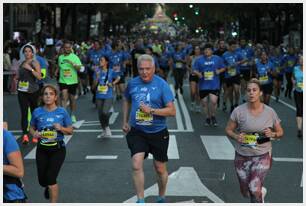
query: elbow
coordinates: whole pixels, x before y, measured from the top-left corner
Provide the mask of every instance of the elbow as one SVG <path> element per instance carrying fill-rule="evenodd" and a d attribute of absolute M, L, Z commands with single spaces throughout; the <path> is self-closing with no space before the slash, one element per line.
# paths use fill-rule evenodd
<path fill-rule="evenodd" d="M 16 177 L 19 178 L 23 178 L 24 176 L 24 169 L 20 169 L 16 174 Z"/>
<path fill-rule="evenodd" d="M 176 117 L 176 110 L 174 108 L 172 111 L 171 109 L 170 116 L 174 117 L 175 115 Z"/>

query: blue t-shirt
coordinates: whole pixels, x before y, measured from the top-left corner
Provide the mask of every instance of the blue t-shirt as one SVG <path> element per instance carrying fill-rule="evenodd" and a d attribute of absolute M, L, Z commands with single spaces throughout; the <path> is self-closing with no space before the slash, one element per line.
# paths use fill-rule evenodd
<path fill-rule="evenodd" d="M 220 56 L 213 55 L 209 58 L 205 56 L 201 56 L 196 59 L 193 65 L 193 70 L 197 71 L 201 73 L 203 77 L 199 79 L 199 90 L 219 90 L 220 88 L 220 82 L 219 75 L 215 71 L 225 67 L 222 58 L 218 57 Z"/>
<path fill-rule="evenodd" d="M 285 73 L 289 73 L 293 72 L 293 70 L 294 66 L 298 63 L 297 62 L 298 59 L 296 55 L 286 55 L 284 58 L 284 64 L 286 65 L 285 72 Z"/>
<path fill-rule="evenodd" d="M 99 99 L 109 99 L 113 97 L 113 88 L 106 85 L 109 83 L 112 83 L 113 77 L 113 73 L 112 69 L 108 69 L 108 72 L 106 72 L 101 69 L 100 70 L 100 76 L 98 80 L 98 83 L 96 91 L 96 98 Z M 93 76 L 94 80 L 97 80 L 97 77 L 95 72 Z"/>
<path fill-rule="evenodd" d="M 106 55 L 103 50 L 103 49 L 96 50 L 94 49 L 90 49 L 87 54 L 88 59 L 92 62 L 92 65 L 97 66 L 95 65 L 99 65 L 99 61 L 100 57 L 104 56 Z"/>
<path fill-rule="evenodd" d="M 139 108 L 141 102 L 155 109 L 164 108 L 169 102 L 173 102 L 174 98 L 169 86 L 168 83 L 161 78 L 154 74 L 152 81 L 147 83 L 143 82 L 141 78 L 138 76 L 129 81 L 127 87 L 125 91 L 125 96 L 131 103 L 131 109 L 129 121 L 130 125 L 135 128 L 144 132 L 149 133 L 155 133 L 160 131 L 166 128 L 166 117 L 156 115 L 148 114 L 141 112 Z"/>
<path fill-rule="evenodd" d="M 19 147 L 14 136 L 13 137 L 12 133 L 4 129 L 3 130 L 3 164 L 5 165 L 9 165 L 8 155 L 13 152 L 19 151 Z M 16 184 L 6 184 L 6 189 L 3 195 L 3 197 L 7 200 L 25 199 L 25 195 L 23 189 L 18 187 Z"/>
<path fill-rule="evenodd" d="M 228 51 L 222 55 L 224 62 L 225 66 L 228 67 L 229 67 L 225 72 L 225 78 L 230 78 L 236 76 L 240 74 L 239 68 L 240 67 L 236 65 L 237 62 L 242 60 L 243 59 L 240 53 L 236 52 L 232 52 Z"/>
<path fill-rule="evenodd" d="M 36 54 L 36 59 L 38 62 L 41 68 L 41 73 L 45 73 L 43 74 L 46 75 L 48 74 L 47 70 L 48 72 L 48 65 L 46 59 Z M 36 81 L 40 84 L 43 84 L 45 81 L 46 76 L 43 76 L 43 79 L 39 80 Z"/>
<path fill-rule="evenodd" d="M 247 62 L 246 62 L 242 64 L 241 64 L 239 69 L 242 70 L 250 70 L 251 67 L 250 67 L 249 63 L 252 59 L 254 56 L 254 52 L 252 48 L 251 47 L 247 47 L 241 48 L 241 47 L 237 49 L 236 52 L 240 53 L 240 54 L 242 58 L 243 59 L 247 59 Z"/>
<path fill-rule="evenodd" d="M 269 60 L 264 64 L 259 60 L 257 58 L 256 63 L 256 70 L 258 75 L 258 79 L 259 79 L 261 85 L 269 84 L 272 83 L 272 79 L 271 72 L 274 71 L 274 67 L 273 63 Z"/>
<path fill-rule="evenodd" d="M 281 56 L 272 56 L 271 55 L 270 60 L 273 64 L 274 68 L 277 73 L 278 76 L 283 76 L 284 72 L 284 69 L 280 68 L 283 66 L 283 57 Z"/>
<path fill-rule="evenodd" d="M 173 69 L 184 69 L 186 68 L 185 63 L 181 62 L 185 60 L 186 54 L 184 51 L 185 50 L 179 50 L 181 51 L 177 51 L 172 54 L 173 64 Z"/>
<path fill-rule="evenodd" d="M 67 127 L 72 126 L 72 121 L 70 117 L 65 109 L 61 107 L 58 107 L 54 110 L 50 112 L 48 111 L 43 107 L 37 107 L 33 112 L 30 124 L 32 126 L 41 133 L 42 138 L 40 139 L 41 143 L 46 143 L 60 141 L 64 139 L 64 135 L 62 132 L 56 131 L 54 127 L 53 126 L 54 123 L 57 123 L 64 127 Z"/>
<path fill-rule="evenodd" d="M 302 66 L 298 65 L 296 66 L 295 66 L 293 71 L 293 75 L 295 79 L 295 91 L 299 92 L 303 92 L 303 72 L 300 67 Z"/>
<path fill-rule="evenodd" d="M 109 57 L 109 65 L 110 67 L 113 71 L 113 77 L 122 76 L 124 71 L 123 70 L 124 56 L 122 52 L 120 51 L 116 51 L 118 52 L 112 52 Z"/>
<path fill-rule="evenodd" d="M 169 66 L 169 64 L 168 63 L 171 56 L 171 53 L 166 51 L 164 51 L 158 59 L 159 59 L 159 64 L 161 68 L 168 68 Z"/>

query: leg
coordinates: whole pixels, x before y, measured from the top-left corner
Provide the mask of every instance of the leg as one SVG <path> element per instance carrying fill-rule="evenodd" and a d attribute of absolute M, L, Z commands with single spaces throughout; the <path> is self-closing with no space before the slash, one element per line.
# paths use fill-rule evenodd
<path fill-rule="evenodd" d="M 27 116 L 29 104 L 27 96 L 25 95 L 28 95 L 22 92 L 18 92 L 18 100 L 21 113 L 21 126 L 23 133 L 23 134 L 27 134 L 27 127 L 28 125 L 27 120 Z"/>
<path fill-rule="evenodd" d="M 203 98 L 202 101 L 204 109 L 206 116 L 207 119 L 210 119 L 211 117 L 209 110 L 208 96 L 207 96 Z"/>
<path fill-rule="evenodd" d="M 70 106 L 71 114 L 75 114 L 76 108 L 76 102 L 75 95 L 71 94 L 69 94 Z"/>
<path fill-rule="evenodd" d="M 61 100 L 62 99 L 61 103 L 62 107 L 65 107 L 63 108 L 67 109 L 67 104 L 69 96 L 68 91 L 68 89 L 63 89 L 61 92 L 62 96 Z"/>
<path fill-rule="evenodd" d="M 136 190 L 136 194 L 138 199 L 144 199 L 144 177 L 143 164 L 145 153 L 143 152 L 139 153 L 136 153 L 132 158 L 132 163 L 133 177 L 134 185 Z"/>
<path fill-rule="evenodd" d="M 47 178 L 46 173 L 47 175 L 48 168 L 48 164 L 49 160 L 47 151 L 45 151 L 39 147 L 37 147 L 36 154 L 36 165 L 37 169 L 38 179 L 39 184 L 43 187 L 46 187 L 48 185 Z"/>
<path fill-rule="evenodd" d="M 214 116 L 215 118 L 217 106 L 218 96 L 213 94 L 209 94 L 210 104 L 210 112 L 211 116 Z"/>
<path fill-rule="evenodd" d="M 240 190 L 241 194 L 245 197 L 249 197 L 249 190 L 248 185 L 250 173 L 250 167 L 248 163 L 249 162 L 247 158 L 236 153 L 235 155 L 234 166 L 235 164 L 235 169 L 239 182 L 240 186 Z"/>
<path fill-rule="evenodd" d="M 240 85 L 238 84 L 234 84 L 234 88 L 235 102 L 235 106 L 238 106 L 240 98 Z"/>
<path fill-rule="evenodd" d="M 159 195 L 160 197 L 164 197 L 166 192 L 166 187 L 168 180 L 168 174 L 166 164 L 166 162 L 162 162 L 155 160 L 154 161 L 154 165 L 157 176 L 157 179 L 159 191 Z"/>
<path fill-rule="evenodd" d="M 97 99 L 96 102 L 98 111 L 98 115 L 100 123 L 101 126 L 104 131 L 105 127 L 103 120 L 103 116 L 102 118 L 103 114 L 103 109 L 104 101 L 100 99 Z"/>

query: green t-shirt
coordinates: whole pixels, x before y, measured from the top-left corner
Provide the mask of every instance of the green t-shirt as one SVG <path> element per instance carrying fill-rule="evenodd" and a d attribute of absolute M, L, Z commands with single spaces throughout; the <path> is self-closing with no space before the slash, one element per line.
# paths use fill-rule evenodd
<path fill-rule="evenodd" d="M 65 61 L 65 60 L 69 60 L 75 64 L 78 65 L 83 65 L 78 57 L 78 56 L 73 53 L 70 53 L 70 54 L 66 56 L 64 55 L 60 55 L 58 61 L 59 68 L 60 70 L 60 74 L 59 83 L 68 84 L 66 85 L 77 84 L 78 82 L 78 78 L 77 71 L 70 63 L 66 62 Z"/>

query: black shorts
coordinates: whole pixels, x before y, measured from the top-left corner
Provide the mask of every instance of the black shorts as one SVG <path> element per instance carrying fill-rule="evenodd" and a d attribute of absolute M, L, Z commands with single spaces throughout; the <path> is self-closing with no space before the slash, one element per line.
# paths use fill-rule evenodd
<path fill-rule="evenodd" d="M 271 83 L 267 84 L 261 85 L 262 91 L 264 95 L 266 94 L 271 95 L 273 91 L 273 85 L 274 84 Z"/>
<path fill-rule="evenodd" d="M 168 72 L 170 70 L 169 67 L 170 66 L 164 67 L 163 68 L 160 64 L 160 69 L 164 71 L 164 72 Z"/>
<path fill-rule="evenodd" d="M 246 81 L 249 81 L 250 79 L 251 70 L 250 69 L 246 69 L 244 70 L 240 70 L 240 74 L 242 78 Z"/>
<path fill-rule="evenodd" d="M 275 78 L 275 80 L 282 82 L 283 82 L 284 76 L 285 75 L 282 75 L 278 74 Z"/>
<path fill-rule="evenodd" d="M 78 84 L 73 84 L 69 85 L 61 83 L 59 83 L 60 92 L 61 91 L 65 89 L 68 89 L 68 93 L 72 95 L 76 95 L 76 91 L 78 86 Z"/>
<path fill-rule="evenodd" d="M 220 90 L 200 90 L 199 93 L 200 99 L 202 99 L 209 95 L 210 94 L 214 94 L 215 96 L 219 96 L 219 94 Z"/>
<path fill-rule="evenodd" d="M 192 81 L 198 83 L 199 81 L 199 77 L 195 75 L 190 74 L 189 77 L 189 81 L 191 82 Z"/>
<path fill-rule="evenodd" d="M 225 78 L 224 81 L 227 87 L 230 87 L 234 85 L 234 84 L 239 85 L 240 85 L 240 75 L 237 75 L 229 78 Z"/>
<path fill-rule="evenodd" d="M 147 157 L 150 152 L 153 155 L 154 159 L 161 162 L 167 162 L 168 160 L 167 152 L 169 143 L 169 133 L 167 129 L 167 128 L 159 132 L 155 133 L 146 133 L 136 129 L 132 127 L 131 129 L 126 136 L 127 143 L 129 148 L 131 152 L 131 157 L 138 153 L 144 152 L 145 154 L 145 158 Z"/>

